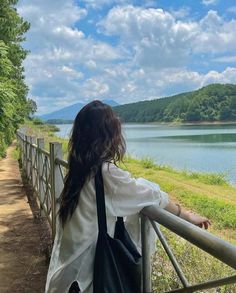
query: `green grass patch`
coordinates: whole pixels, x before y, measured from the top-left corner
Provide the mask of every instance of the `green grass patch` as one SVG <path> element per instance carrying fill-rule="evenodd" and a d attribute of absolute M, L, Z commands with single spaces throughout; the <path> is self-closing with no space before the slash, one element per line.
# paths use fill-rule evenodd
<path fill-rule="evenodd" d="M 44 138 L 45 145 L 45 149 L 49 151 L 49 143 L 52 142 L 59 142 L 62 144 L 62 148 L 63 158 L 65 159 L 67 158 L 68 150 L 68 139 L 64 139 L 57 136 L 56 137 L 56 133 L 59 129 L 54 125 L 48 124 L 34 123 L 34 121 L 29 120 L 25 122 L 26 123 L 22 126 L 25 130 L 27 135 L 32 136 L 34 136 L 40 138 Z"/>
<path fill-rule="evenodd" d="M 12 152 L 12 157 L 16 160 L 18 160 L 20 156 L 20 152 L 18 148 L 15 148 Z"/>
<path fill-rule="evenodd" d="M 225 173 L 204 173 L 187 171 L 183 171 L 182 173 L 186 178 L 195 179 L 196 179 L 201 182 L 212 185 L 228 185 L 227 178 L 226 180 L 227 174 Z"/>
<path fill-rule="evenodd" d="M 171 232 L 168 229 L 162 228 L 162 231 L 169 245 L 181 267 L 183 272 L 190 284 L 202 283 L 208 280 L 218 279 L 235 274 L 235 270 L 231 268 L 185 240 Z M 153 292 L 164 292 L 182 287 L 181 283 L 159 241 L 157 241 L 157 250 L 153 257 L 152 276 Z M 229 284 L 231 285 L 222 286 L 218 288 L 209 289 L 203 292 L 219 292 L 224 293 L 235 292 L 236 288 L 236 284 Z M 196 291 L 200 293 L 204 291 Z"/>
<path fill-rule="evenodd" d="M 200 194 L 189 191 L 180 191 L 177 197 L 182 204 L 187 208 L 191 208 L 198 211 L 198 213 L 204 215 L 210 219 L 215 223 L 215 225 L 218 229 L 227 228 L 231 228 L 236 229 L 236 205 L 231 205 L 225 202 L 223 199 L 221 200 L 210 198 Z"/>
<path fill-rule="evenodd" d="M 172 196 L 184 206 L 187 208 L 207 217 L 212 221 L 214 228 L 220 230 L 225 228 L 236 229 L 236 188 L 229 185 L 226 181 L 216 174 L 189 173 L 185 171 L 177 171 L 170 167 L 156 165 L 151 159 L 147 158 L 140 160 L 128 157 L 127 157 L 121 167 L 129 171 L 136 177 L 143 177 L 159 184 L 161 188 Z M 226 199 L 224 196 L 224 191 L 231 195 Z M 221 196 L 217 198 L 214 193 L 220 194 Z"/>
<path fill-rule="evenodd" d="M 161 165 L 154 162 L 154 160 L 149 157 L 144 157 L 140 159 L 136 159 L 131 157 L 132 156 L 126 156 L 125 161 L 123 162 L 130 164 L 135 163 L 142 166 L 143 168 L 148 169 L 152 169 L 156 171 L 161 170 L 161 171 L 165 171 L 173 174 L 177 174 L 181 176 L 184 179 L 195 179 L 199 181 L 200 182 L 211 185 L 229 185 L 226 178 L 228 174 L 222 173 L 211 173 L 203 172 L 205 173 L 188 171 L 187 170 L 181 171 L 177 170 L 170 166 L 166 165 Z"/>

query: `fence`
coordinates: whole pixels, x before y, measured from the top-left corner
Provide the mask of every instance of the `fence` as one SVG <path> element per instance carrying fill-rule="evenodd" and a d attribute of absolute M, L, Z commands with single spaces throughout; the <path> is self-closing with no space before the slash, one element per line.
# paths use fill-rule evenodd
<path fill-rule="evenodd" d="M 194 292 L 200 290 L 212 288 L 222 285 L 236 283 L 236 275 L 193 285 L 189 284 L 182 270 L 159 227 L 156 222 L 162 225 L 168 229 L 236 270 L 236 246 L 233 245 L 181 219 L 162 209 L 153 206 L 143 209 L 141 223 L 142 248 L 143 264 L 143 293 L 152 292 L 151 275 L 151 261 L 149 257 L 149 251 L 150 247 L 149 242 L 148 231 L 152 226 L 156 233 L 178 276 L 183 288 L 171 290 L 167 292 Z M 22 167 L 29 183 L 33 189 L 39 203 L 40 210 L 40 214 L 47 218 L 52 230 L 52 236 L 55 237 L 56 223 L 56 215 L 58 206 L 57 201 L 63 188 L 64 178 L 68 164 L 62 157 L 62 145 L 57 142 L 50 142 L 49 152 L 45 150 L 44 143 L 44 139 L 25 135 L 18 130 L 17 135 L 18 145 L 21 151 L 21 155 Z"/>

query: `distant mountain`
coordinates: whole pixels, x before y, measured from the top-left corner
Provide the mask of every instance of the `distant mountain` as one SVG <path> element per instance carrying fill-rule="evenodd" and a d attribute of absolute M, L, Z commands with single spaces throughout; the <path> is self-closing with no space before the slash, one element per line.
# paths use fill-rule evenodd
<path fill-rule="evenodd" d="M 175 121 L 185 122 L 206 121 L 236 121 L 236 85 L 230 84 L 212 84 L 198 90 L 180 94 L 173 96 L 149 101 L 145 101 L 117 106 L 114 109 L 119 115 L 124 122 L 145 122 L 164 121 L 168 122 Z"/>
<path fill-rule="evenodd" d="M 38 117 L 45 121 L 50 120 L 70 120 L 68 121 L 74 120 L 77 114 L 85 105 L 85 103 L 78 103 L 71 105 L 56 111 L 43 115 L 42 115 Z M 113 100 L 103 100 L 102 102 L 107 104 L 113 107 L 116 106 L 120 105 L 119 104 Z"/>

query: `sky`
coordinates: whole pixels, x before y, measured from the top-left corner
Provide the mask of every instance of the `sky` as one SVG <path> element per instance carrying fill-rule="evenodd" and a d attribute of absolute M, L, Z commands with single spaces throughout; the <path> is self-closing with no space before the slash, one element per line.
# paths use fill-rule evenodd
<path fill-rule="evenodd" d="M 75 103 L 86 103 L 96 99 L 112 99 L 120 104 L 130 103 L 142 100 L 150 100 L 197 89 L 212 83 L 236 83 L 236 0 L 178 0 L 174 1 L 166 0 L 86 0 L 82 1 L 74 0 L 19 0 L 17 7 L 19 13 L 23 18 L 31 23 L 31 27 L 27 34 L 23 47 L 30 51 L 24 63 L 26 82 L 29 87 L 29 98 L 33 98 L 37 102 L 39 114 L 51 112 Z"/>

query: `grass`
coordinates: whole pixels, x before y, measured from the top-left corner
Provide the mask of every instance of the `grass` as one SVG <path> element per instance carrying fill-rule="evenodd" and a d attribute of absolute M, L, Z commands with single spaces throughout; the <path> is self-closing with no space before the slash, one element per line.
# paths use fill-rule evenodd
<path fill-rule="evenodd" d="M 58 129 L 55 125 L 47 124 L 40 124 L 40 123 L 29 120 L 27 120 L 25 124 L 21 126 L 25 129 L 27 135 L 32 136 L 34 136 L 40 138 L 40 137 L 44 138 L 45 148 L 47 150 L 49 150 L 49 143 L 52 142 L 59 142 L 62 144 L 62 148 L 63 158 L 66 159 L 68 151 L 68 140 L 56 136 L 56 131 L 57 133 Z"/>
<path fill-rule="evenodd" d="M 129 171 L 136 177 L 143 177 L 159 184 L 162 189 L 167 192 L 172 200 L 179 203 L 186 208 L 198 213 L 209 218 L 212 222 L 210 232 L 236 245 L 236 188 L 228 183 L 226 179 L 226 174 L 193 172 L 187 171 L 179 171 L 169 166 L 155 164 L 153 160 L 147 157 L 139 160 L 127 155 L 120 167 Z M 202 282 L 207 280 L 219 278 L 233 274 L 233 270 L 216 259 L 201 251 L 191 244 L 164 228 L 163 231 L 173 251 L 190 283 Z M 154 292 L 163 292 L 174 288 L 178 288 L 180 283 L 158 240 L 157 245 L 157 252 L 154 256 L 152 277 Z M 30 135 L 40 136 L 45 138 L 45 143 L 47 150 L 49 141 L 58 141 L 62 143 L 64 159 L 67 155 L 67 147 L 68 141 L 64 139 L 58 138 L 49 126 L 45 126 L 35 125 L 31 123 L 27 123 L 27 133 Z M 225 293 L 236 292 L 236 285 L 228 285 L 217 289 L 210 289 L 203 292 L 218 292 Z"/>
<path fill-rule="evenodd" d="M 214 185 L 228 185 L 227 179 L 227 174 L 225 173 L 211 173 L 203 172 L 205 173 L 188 171 L 186 170 L 182 171 L 178 171 L 171 167 L 172 166 L 163 165 L 159 165 L 155 163 L 152 159 L 148 157 L 144 157 L 136 161 L 140 162 L 143 167 L 147 169 L 151 169 L 158 170 L 167 171 L 174 174 L 183 174 L 181 175 L 187 179 L 196 179 L 204 183 Z M 126 159 L 127 162 L 130 162 L 130 160 L 134 162 L 136 160 L 128 156 Z"/>
<path fill-rule="evenodd" d="M 194 284 L 201 283 L 209 280 L 218 279 L 235 274 L 235 270 L 229 267 L 196 247 L 173 233 L 164 228 L 162 230 L 176 258 L 181 266 L 181 268 L 189 283 Z M 173 289 L 181 288 L 182 286 L 171 264 L 159 241 L 157 243 L 157 250 L 153 258 L 152 276 L 153 292 L 164 292 Z M 218 292 L 225 293 L 236 292 L 236 284 L 231 284 L 219 288 L 209 289 L 205 291 L 197 291 L 200 292 Z"/>
<path fill-rule="evenodd" d="M 12 152 L 12 157 L 16 160 L 18 160 L 20 155 L 19 149 L 17 148 L 15 148 Z"/>
<path fill-rule="evenodd" d="M 212 220 L 214 228 L 218 230 L 221 230 L 225 228 L 229 228 L 236 229 L 236 188 L 230 185 L 224 178 L 218 179 L 218 174 L 214 174 L 194 173 L 198 175 L 191 176 L 193 175 L 184 171 L 177 171 L 170 167 L 157 165 L 149 158 L 145 158 L 140 160 L 129 157 L 127 157 L 124 162 L 124 167 L 137 177 L 143 177 L 159 184 L 163 190 L 169 193 L 171 198 L 179 202 L 185 207 L 205 216 Z M 234 240 L 236 243 L 236 237 Z"/>

